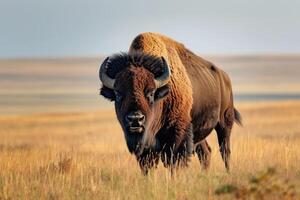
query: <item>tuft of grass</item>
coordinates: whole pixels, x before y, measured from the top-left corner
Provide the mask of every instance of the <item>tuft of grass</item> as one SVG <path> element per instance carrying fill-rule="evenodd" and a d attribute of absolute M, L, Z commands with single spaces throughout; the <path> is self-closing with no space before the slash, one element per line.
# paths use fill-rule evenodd
<path fill-rule="evenodd" d="M 217 195 L 228 194 L 234 193 L 238 191 L 239 189 L 238 187 L 232 184 L 225 184 L 221 186 L 216 189 L 215 192 Z"/>
<path fill-rule="evenodd" d="M 215 194 L 220 195 L 218 196 L 229 195 L 233 199 L 255 199 L 259 200 L 270 199 L 287 200 L 296 199 L 297 194 L 296 187 L 291 181 L 290 179 L 284 178 L 278 174 L 275 168 L 269 167 L 268 169 L 250 177 L 247 185 L 242 185 L 240 186 L 232 184 L 225 184 L 220 186 L 216 189 Z"/>
<path fill-rule="evenodd" d="M 59 161 L 57 162 L 52 162 L 48 164 L 45 166 L 40 167 L 39 170 L 41 174 L 54 173 L 59 173 L 66 174 L 71 173 L 72 169 L 73 171 L 75 167 L 75 165 L 73 161 L 72 157 L 60 157 Z"/>

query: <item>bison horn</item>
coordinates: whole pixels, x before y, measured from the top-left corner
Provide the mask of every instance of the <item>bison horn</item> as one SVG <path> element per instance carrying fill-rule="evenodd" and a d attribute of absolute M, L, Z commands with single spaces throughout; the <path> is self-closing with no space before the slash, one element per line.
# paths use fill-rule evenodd
<path fill-rule="evenodd" d="M 159 88 L 167 84 L 169 80 L 170 76 L 170 68 L 166 61 L 163 57 L 161 57 L 163 62 L 163 74 L 160 76 L 156 78 L 155 77 L 155 82 L 156 88 Z"/>
<path fill-rule="evenodd" d="M 103 62 L 101 65 L 99 73 L 99 77 L 103 85 L 107 87 L 107 88 L 114 89 L 114 87 L 115 79 L 110 78 L 107 74 L 107 65 L 109 61 L 109 57 L 107 57 Z"/>

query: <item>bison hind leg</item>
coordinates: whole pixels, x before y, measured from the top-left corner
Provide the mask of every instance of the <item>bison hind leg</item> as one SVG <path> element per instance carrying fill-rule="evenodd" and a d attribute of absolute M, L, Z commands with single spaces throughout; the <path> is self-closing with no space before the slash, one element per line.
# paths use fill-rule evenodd
<path fill-rule="evenodd" d="M 228 172 L 229 172 L 230 168 L 230 156 L 231 152 L 230 147 L 230 137 L 231 129 L 217 125 L 216 129 L 217 133 L 219 146 L 220 148 L 220 152 L 223 160 L 225 164 L 225 166 Z"/>
<path fill-rule="evenodd" d="M 234 121 L 234 110 L 232 109 L 227 109 L 225 112 L 224 116 L 224 120 L 223 122 L 219 122 L 216 126 L 215 129 L 217 133 L 218 141 L 220 149 L 220 152 L 226 168 L 229 173 L 230 167 L 230 157 L 231 153 L 230 144 L 230 137 L 232 128 Z"/>
<path fill-rule="evenodd" d="M 211 148 L 207 142 L 205 138 L 204 140 L 200 141 L 196 146 L 195 150 L 197 154 L 201 165 L 204 170 L 208 170 L 210 165 L 211 157 Z"/>

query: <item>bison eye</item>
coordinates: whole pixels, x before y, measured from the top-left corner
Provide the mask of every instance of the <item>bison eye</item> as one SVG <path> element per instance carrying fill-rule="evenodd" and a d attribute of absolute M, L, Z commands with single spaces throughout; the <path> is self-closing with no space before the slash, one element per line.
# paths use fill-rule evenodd
<path fill-rule="evenodd" d="M 154 102 L 154 97 L 155 91 L 149 91 L 151 92 L 147 92 L 145 95 L 149 102 L 152 103 Z"/>
<path fill-rule="evenodd" d="M 123 97 L 123 96 L 120 92 L 116 91 L 114 91 L 115 93 L 116 101 L 118 102 L 122 101 Z"/>

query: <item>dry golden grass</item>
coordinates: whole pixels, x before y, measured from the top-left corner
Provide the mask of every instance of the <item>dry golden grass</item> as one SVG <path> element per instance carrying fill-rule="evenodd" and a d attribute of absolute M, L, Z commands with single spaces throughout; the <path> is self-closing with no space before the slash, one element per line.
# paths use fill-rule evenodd
<path fill-rule="evenodd" d="M 146 177 L 142 176 L 135 160 L 127 151 L 123 135 L 112 110 L 90 113 L 58 114 L 0 117 L 0 199 L 218 199 L 247 198 L 258 199 L 260 196 L 240 196 L 247 194 L 251 179 L 251 175 L 259 176 L 260 172 L 266 170 L 271 167 L 276 169 L 276 175 L 282 187 L 289 186 L 295 188 L 293 192 L 295 196 L 289 196 L 290 199 L 300 199 L 299 193 L 300 179 L 300 102 L 267 102 L 263 103 L 241 103 L 237 105 L 244 118 L 244 128 L 235 126 L 232 135 L 232 170 L 230 174 L 226 173 L 219 153 L 215 133 L 208 138 L 213 150 L 211 168 L 208 173 L 201 171 L 197 157 L 193 158 L 189 167 L 178 171 L 172 179 L 169 172 L 160 165 L 157 170 L 153 171 Z M 263 197 L 267 199 L 280 197 L 275 193 L 282 191 L 278 189 L 272 195 Z M 216 195 L 224 192 L 234 188 L 235 194 Z M 267 187 L 270 182 L 260 182 L 259 187 Z"/>

